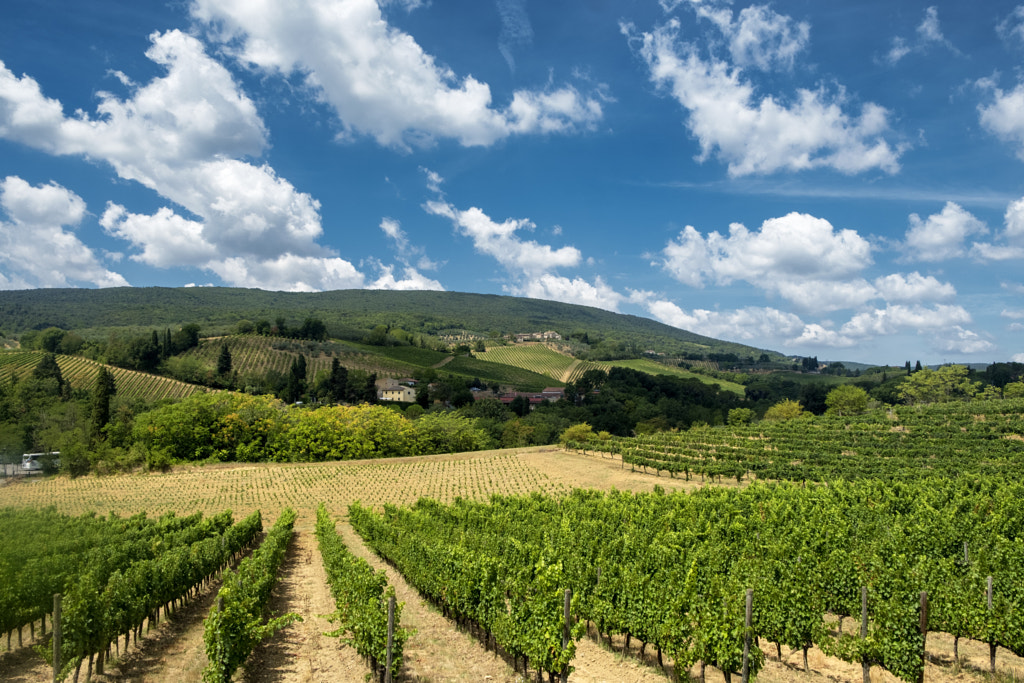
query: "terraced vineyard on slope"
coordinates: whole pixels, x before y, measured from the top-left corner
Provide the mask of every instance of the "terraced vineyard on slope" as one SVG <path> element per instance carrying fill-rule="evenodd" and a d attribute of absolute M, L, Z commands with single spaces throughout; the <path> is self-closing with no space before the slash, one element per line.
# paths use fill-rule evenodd
<path fill-rule="evenodd" d="M 572 357 L 558 352 L 540 343 L 527 343 L 511 346 L 503 346 L 490 348 L 485 352 L 476 354 L 479 359 L 521 368 L 547 376 L 559 382 L 567 382 L 580 362 Z"/>
<path fill-rule="evenodd" d="M 353 346 L 336 342 L 316 342 L 249 335 L 242 335 L 200 340 L 200 345 L 183 355 L 188 358 L 197 358 L 212 371 L 216 366 L 221 347 L 226 344 L 232 356 L 232 368 L 241 375 L 252 373 L 261 375 L 269 372 L 288 373 L 292 363 L 300 353 L 305 356 L 307 365 L 307 377 L 313 379 L 320 371 L 329 371 L 334 357 L 338 358 L 340 364 L 350 370 L 359 370 L 376 374 L 380 377 L 397 377 L 408 376 L 418 366 L 378 354 L 362 352 Z"/>
<path fill-rule="evenodd" d="M 169 378 L 112 366 L 106 366 L 113 376 L 118 396 L 148 400 L 156 400 L 166 398 L 183 398 L 205 389 L 201 387 Z M 56 359 L 64 379 L 68 381 L 74 389 L 91 390 L 102 363 L 78 356 L 57 355 Z M 0 352 L 0 377 L 6 380 L 11 374 L 20 380 L 29 375 L 43 357 L 43 351 L 14 351 L 12 352 Z"/>

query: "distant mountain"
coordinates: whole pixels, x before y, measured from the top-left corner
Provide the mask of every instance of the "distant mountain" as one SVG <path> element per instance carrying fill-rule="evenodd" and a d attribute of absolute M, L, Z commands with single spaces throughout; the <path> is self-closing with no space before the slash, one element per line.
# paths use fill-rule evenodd
<path fill-rule="evenodd" d="M 591 307 L 518 297 L 450 292 L 416 291 L 343 290 L 313 293 L 293 293 L 237 288 L 114 288 L 106 289 L 53 289 L 2 291 L 0 295 L 0 333 L 10 336 L 29 330 L 40 330 L 51 326 L 77 331 L 85 337 L 99 337 L 116 328 L 138 329 L 175 327 L 187 323 L 199 323 L 204 335 L 231 331 L 240 321 L 275 320 L 282 316 L 289 325 L 297 325 L 310 316 L 324 321 L 332 338 L 359 339 L 379 324 L 412 332 L 432 335 L 463 330 L 480 335 L 505 335 L 553 330 L 564 336 L 586 333 L 591 344 L 622 344 L 641 353 L 647 351 L 671 355 L 687 353 L 733 353 L 743 358 L 767 353 L 774 361 L 782 358 L 781 354 L 699 335 L 642 317 L 614 313 Z"/>

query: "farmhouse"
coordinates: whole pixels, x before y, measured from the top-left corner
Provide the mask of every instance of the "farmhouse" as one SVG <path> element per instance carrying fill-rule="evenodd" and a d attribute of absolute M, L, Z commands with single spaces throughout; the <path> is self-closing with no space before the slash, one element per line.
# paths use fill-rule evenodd
<path fill-rule="evenodd" d="M 414 402 L 416 397 L 416 390 L 410 384 L 415 385 L 415 380 L 405 379 L 399 380 L 392 378 L 384 378 L 376 380 L 377 399 L 383 401 Z"/>
<path fill-rule="evenodd" d="M 555 341 L 563 339 L 560 334 L 551 330 L 543 332 L 521 333 L 514 335 L 515 341 L 518 343 L 529 341 Z"/>
<path fill-rule="evenodd" d="M 405 386 L 400 386 L 395 388 L 385 389 L 378 391 L 378 400 L 384 401 L 415 402 L 416 398 L 416 390 L 411 387 Z"/>

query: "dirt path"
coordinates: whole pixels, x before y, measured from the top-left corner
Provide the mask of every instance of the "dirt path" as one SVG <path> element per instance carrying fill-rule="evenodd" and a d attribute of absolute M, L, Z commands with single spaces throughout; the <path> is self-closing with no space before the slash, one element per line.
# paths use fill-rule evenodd
<path fill-rule="evenodd" d="M 246 683 L 327 683 L 347 681 L 363 681 L 369 670 L 355 650 L 345 645 L 337 638 L 323 635 L 335 628 L 326 617 L 336 611 L 312 526 L 296 530 L 270 603 L 270 613 L 277 615 L 293 612 L 302 616 L 303 621 L 291 625 L 260 645 L 246 663 L 241 678 Z"/>
<path fill-rule="evenodd" d="M 205 592 L 163 621 L 141 640 L 126 651 L 122 649 L 121 656 L 107 665 L 105 675 L 93 677 L 93 681 L 105 681 L 121 683 L 166 683 L 182 681 L 200 681 L 207 662 L 203 637 L 203 623 L 213 604 L 221 583 L 215 580 Z"/>
<path fill-rule="evenodd" d="M 50 680 L 52 675 L 52 668 L 47 665 L 44 660 L 29 647 L 27 639 L 23 641 L 25 647 L 18 648 L 15 640 L 10 652 L 5 651 L 0 656 L 0 681 L 7 683 L 33 683 Z M 6 647 L 6 638 L 3 645 Z"/>
<path fill-rule="evenodd" d="M 510 683 L 521 680 L 505 661 L 492 652 L 486 652 L 482 644 L 468 633 L 463 632 L 426 601 L 396 572 L 370 551 L 346 521 L 338 523 L 338 530 L 349 550 L 355 555 L 364 559 L 376 570 L 385 569 L 389 583 L 394 586 L 398 602 L 404 604 L 400 623 L 406 628 L 415 629 L 415 633 L 405 642 L 404 663 L 401 680 L 407 682 L 493 681 Z"/>

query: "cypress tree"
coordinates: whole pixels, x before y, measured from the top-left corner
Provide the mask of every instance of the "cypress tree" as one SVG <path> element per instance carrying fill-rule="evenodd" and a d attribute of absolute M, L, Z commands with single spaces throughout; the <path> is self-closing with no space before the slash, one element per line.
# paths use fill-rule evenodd
<path fill-rule="evenodd" d="M 105 367 L 101 367 L 96 379 L 92 396 L 92 411 L 91 428 L 93 439 L 101 438 L 103 428 L 110 422 L 110 400 L 115 391 L 115 386 L 113 376 Z"/>
<path fill-rule="evenodd" d="M 341 365 L 336 356 L 332 361 L 331 369 L 327 389 L 327 397 L 330 402 L 340 402 L 345 399 L 347 392 L 348 376 L 347 369 Z"/>
<path fill-rule="evenodd" d="M 232 371 L 232 356 L 226 343 L 222 343 L 220 354 L 217 363 L 217 374 L 221 376 L 226 376 Z"/>

